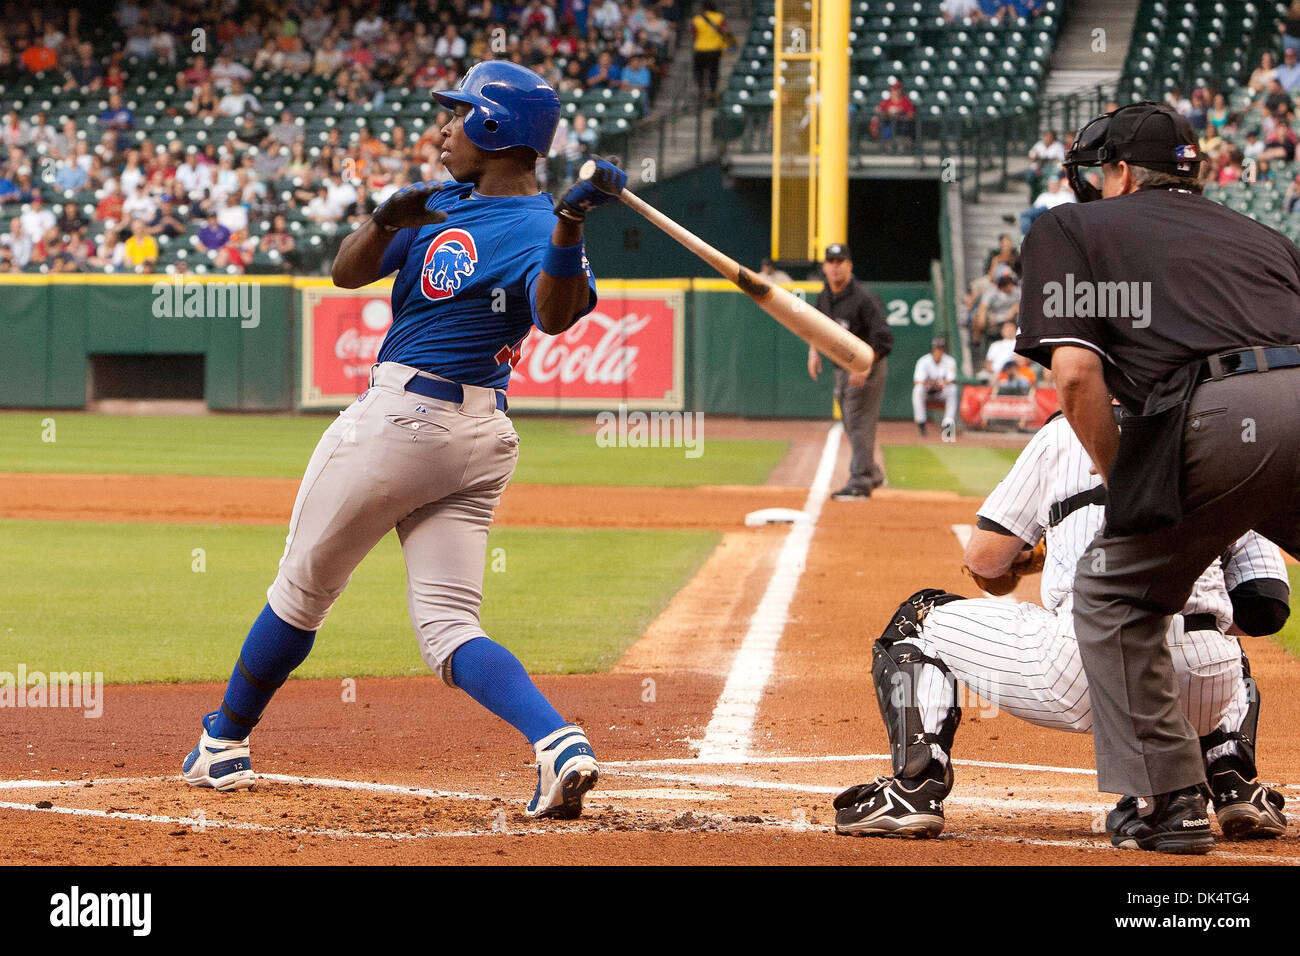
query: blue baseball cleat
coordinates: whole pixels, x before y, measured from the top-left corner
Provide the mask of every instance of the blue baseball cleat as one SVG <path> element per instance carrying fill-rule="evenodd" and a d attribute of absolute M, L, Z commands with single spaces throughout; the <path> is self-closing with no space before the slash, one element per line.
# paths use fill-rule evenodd
<path fill-rule="evenodd" d="M 597 784 L 599 773 L 593 750 L 582 729 L 570 725 L 561 728 L 538 741 L 535 746 L 538 768 L 538 786 L 526 810 L 529 816 L 542 818 L 575 819 L 581 815 L 583 796 Z"/>
<path fill-rule="evenodd" d="M 214 710 L 203 718 L 203 729 L 198 745 L 183 761 L 182 774 L 186 782 L 193 786 L 228 791 L 244 790 L 253 786 L 256 778 L 251 766 L 249 738 L 237 741 L 214 738 L 207 733 L 217 714 Z"/>

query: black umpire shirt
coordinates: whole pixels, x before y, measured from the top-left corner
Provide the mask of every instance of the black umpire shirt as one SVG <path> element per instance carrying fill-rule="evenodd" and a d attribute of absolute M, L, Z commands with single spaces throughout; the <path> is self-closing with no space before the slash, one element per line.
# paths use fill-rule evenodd
<path fill-rule="evenodd" d="M 817 309 L 834 319 L 839 325 L 867 343 L 873 350 L 877 359 L 886 357 L 893 349 L 893 335 L 886 322 L 884 306 L 880 297 L 863 282 L 852 277 L 847 285 L 837 294 L 831 292 L 829 285 L 825 285 L 819 294 L 815 304 Z"/>
<path fill-rule="evenodd" d="M 1300 344 L 1300 250 L 1280 233 L 1208 199 L 1183 191 L 1151 189 L 1108 199 L 1054 207 L 1036 221 L 1022 244 L 1023 284 L 1016 351 L 1049 368 L 1054 346 L 1085 346 L 1102 357 L 1107 387 L 1128 411 L 1138 414 L 1154 386 L 1194 359 L 1241 347 Z"/>

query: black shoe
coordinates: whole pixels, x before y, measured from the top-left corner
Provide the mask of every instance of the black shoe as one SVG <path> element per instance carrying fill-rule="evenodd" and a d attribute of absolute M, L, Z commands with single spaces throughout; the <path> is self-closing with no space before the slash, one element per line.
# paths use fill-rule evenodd
<path fill-rule="evenodd" d="M 918 431 L 921 437 L 925 437 L 927 433 L 927 422 L 918 422 L 917 425 Z"/>
<path fill-rule="evenodd" d="M 1283 810 L 1285 800 L 1282 794 L 1259 783 L 1247 781 L 1237 770 L 1228 769 L 1211 774 L 1210 783 L 1216 817 L 1226 839 L 1270 839 L 1285 834 L 1287 827 L 1287 818 Z"/>
<path fill-rule="evenodd" d="M 878 777 L 874 782 L 853 787 L 840 794 L 833 803 L 836 809 L 836 834 L 857 836 L 880 835 L 913 836 L 927 838 L 939 835 L 944 828 L 943 800 L 950 788 L 944 781 L 928 777 L 915 780 L 901 780 L 890 777 Z"/>
<path fill-rule="evenodd" d="M 831 495 L 831 499 L 839 501 L 854 500 L 869 500 L 871 496 L 871 491 L 862 489 L 852 485 L 847 485 L 842 488 Z"/>
<path fill-rule="evenodd" d="M 1155 796 L 1153 812 L 1141 817 L 1139 811 L 1147 806 L 1147 798 L 1123 797 L 1107 817 L 1106 826 L 1114 846 L 1127 849 L 1137 849 L 1175 854 L 1205 854 L 1213 848 L 1214 840 L 1210 827 L 1205 799 L 1199 788 L 1185 788 L 1176 792 Z"/>

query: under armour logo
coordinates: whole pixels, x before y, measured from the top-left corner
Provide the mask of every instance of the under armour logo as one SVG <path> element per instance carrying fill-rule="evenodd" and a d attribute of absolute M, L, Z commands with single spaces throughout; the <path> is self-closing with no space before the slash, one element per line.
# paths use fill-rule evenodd
<path fill-rule="evenodd" d="M 929 801 L 930 809 L 935 810 L 941 809 L 941 803 L 938 801 L 932 799 Z"/>
<path fill-rule="evenodd" d="M 1232 790 L 1227 792 L 1227 797 L 1231 800 L 1235 800 L 1239 798 L 1238 791 Z"/>
<path fill-rule="evenodd" d="M 920 744 L 924 742 L 924 733 L 917 733 L 914 736 L 913 744 Z"/>
<path fill-rule="evenodd" d="M 899 663 L 911 663 L 916 661 L 911 652 L 900 655 L 897 661 Z"/>

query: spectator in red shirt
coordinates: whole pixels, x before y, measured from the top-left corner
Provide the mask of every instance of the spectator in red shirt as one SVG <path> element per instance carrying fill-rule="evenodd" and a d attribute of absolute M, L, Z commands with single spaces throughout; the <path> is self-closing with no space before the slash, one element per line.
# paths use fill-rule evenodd
<path fill-rule="evenodd" d="M 106 194 L 96 205 L 95 217 L 97 221 L 104 221 L 111 220 L 118 221 L 122 220 L 124 199 L 115 187 L 106 187 Z"/>
<path fill-rule="evenodd" d="M 125 77 L 118 62 L 112 62 L 109 67 L 103 82 L 103 86 L 107 89 L 113 91 L 121 91 L 125 85 Z"/>
<path fill-rule="evenodd" d="M 183 90 L 201 86 L 210 80 L 211 72 L 208 67 L 206 57 L 198 54 L 193 61 L 190 67 L 183 72 L 179 79 L 179 85 Z"/>
<path fill-rule="evenodd" d="M 24 68 L 33 74 L 53 69 L 58 65 L 58 56 L 55 50 L 48 46 L 38 39 L 26 48 L 21 55 L 20 59 Z"/>
<path fill-rule="evenodd" d="M 884 141 L 892 141 L 891 146 L 903 149 L 915 134 L 915 106 L 903 88 L 901 82 L 896 80 L 891 82 L 889 95 L 883 99 L 877 109 L 880 133 L 880 138 Z"/>

